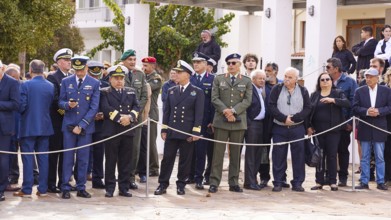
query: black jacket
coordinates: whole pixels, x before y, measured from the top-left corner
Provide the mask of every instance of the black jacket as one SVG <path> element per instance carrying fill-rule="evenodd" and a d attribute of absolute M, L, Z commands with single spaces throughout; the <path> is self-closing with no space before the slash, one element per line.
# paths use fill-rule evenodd
<path fill-rule="evenodd" d="M 356 72 L 359 73 L 360 70 L 363 69 L 368 69 L 370 65 L 370 61 L 373 57 L 374 59 L 374 54 L 377 44 L 378 43 L 376 39 L 370 39 L 364 46 L 365 41 L 363 41 L 356 45 L 352 47 L 352 52 L 354 53 L 357 57 L 358 55 Z"/>
<path fill-rule="evenodd" d="M 208 56 L 214 60 L 215 60 L 217 64 L 221 57 L 221 49 L 217 42 L 216 42 L 214 37 L 212 36 L 211 40 L 209 42 L 205 43 L 201 42 L 203 43 L 199 44 L 196 50 L 197 52 L 201 52 Z M 217 71 L 217 65 L 215 65 L 213 71 L 215 74 Z"/>

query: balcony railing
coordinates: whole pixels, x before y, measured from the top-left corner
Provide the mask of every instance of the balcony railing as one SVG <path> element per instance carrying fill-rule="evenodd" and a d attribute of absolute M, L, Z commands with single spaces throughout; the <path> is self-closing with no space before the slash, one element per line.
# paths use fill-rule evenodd
<path fill-rule="evenodd" d="M 73 20 L 73 23 L 94 23 L 111 22 L 113 18 L 114 20 L 114 15 L 112 11 L 107 7 L 96 7 L 94 8 L 89 8 L 77 9 Z M 121 7 L 122 11 L 124 11 L 125 6 L 123 5 L 119 7 Z"/>

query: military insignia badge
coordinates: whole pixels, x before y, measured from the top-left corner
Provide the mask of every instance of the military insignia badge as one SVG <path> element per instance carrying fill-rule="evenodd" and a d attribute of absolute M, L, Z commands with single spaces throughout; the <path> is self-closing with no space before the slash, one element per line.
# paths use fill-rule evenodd
<path fill-rule="evenodd" d="M 100 72 L 100 68 L 98 67 L 96 67 L 92 70 L 95 72 Z"/>
<path fill-rule="evenodd" d="M 173 91 L 170 91 L 171 96 L 173 93 Z"/>
<path fill-rule="evenodd" d="M 116 68 L 115 72 L 120 73 L 124 72 L 123 71 L 121 67 L 122 66 L 117 65 L 119 66 Z"/>
<path fill-rule="evenodd" d="M 196 96 L 196 91 L 192 91 L 191 94 L 191 96 Z"/>
<path fill-rule="evenodd" d="M 180 68 L 181 66 L 181 64 L 180 59 L 177 63 L 177 68 Z"/>
<path fill-rule="evenodd" d="M 66 52 L 67 54 L 72 55 L 72 51 L 69 49 L 67 49 Z"/>
<path fill-rule="evenodd" d="M 73 84 L 70 84 L 68 88 L 73 89 Z"/>
<path fill-rule="evenodd" d="M 77 65 L 81 65 L 81 61 L 80 60 L 76 60 L 75 63 Z"/>
<path fill-rule="evenodd" d="M 208 94 L 208 90 L 205 90 L 205 94 Z"/>
<path fill-rule="evenodd" d="M 86 96 L 86 100 L 89 101 L 90 100 L 90 96 Z"/>

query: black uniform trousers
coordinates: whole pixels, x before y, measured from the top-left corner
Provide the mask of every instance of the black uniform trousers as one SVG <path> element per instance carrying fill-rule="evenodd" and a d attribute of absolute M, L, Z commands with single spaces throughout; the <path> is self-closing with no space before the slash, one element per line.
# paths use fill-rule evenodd
<path fill-rule="evenodd" d="M 252 184 L 257 184 L 257 172 L 262 160 L 262 153 L 265 147 L 261 146 L 246 146 L 245 157 L 245 173 L 244 186 L 248 186 Z M 253 144 L 263 144 L 263 120 L 253 120 L 248 122 L 248 126 L 247 130 L 245 134 L 245 142 Z"/>
<path fill-rule="evenodd" d="M 213 156 L 214 146 L 214 142 L 208 141 L 207 144 L 207 163 L 204 174 L 204 178 L 206 182 L 209 182 L 209 178 L 211 173 L 212 162 Z M 210 134 L 209 138 L 212 139 L 214 139 L 214 135 L 212 134 Z"/>
<path fill-rule="evenodd" d="M 153 138 L 158 136 L 157 135 L 157 124 L 155 123 L 151 123 L 150 126 L 150 163 L 149 167 L 150 169 L 150 173 L 159 173 L 159 164 L 155 161 L 159 161 L 156 143 L 156 139 Z M 146 167 L 147 145 L 147 138 L 148 128 L 147 124 L 142 126 L 141 140 L 139 156 L 137 168 L 137 173 L 138 171 L 139 176 L 145 176 L 146 174 Z"/>
<path fill-rule="evenodd" d="M 49 155 L 49 164 L 48 183 L 48 188 L 56 186 L 61 189 L 62 181 L 63 153 L 52 153 L 50 154 Z M 62 145 L 60 149 L 58 146 L 54 146 L 50 144 L 49 145 L 49 151 L 52 151 L 64 149 L 62 147 Z M 53 134 L 49 139 L 51 143 L 50 139 L 54 138 Z M 61 142 L 62 142 L 63 136 L 61 133 Z M 58 138 L 59 135 L 60 137 L 60 134 L 56 134 Z M 58 178 L 58 184 L 57 181 L 57 176 Z"/>
<path fill-rule="evenodd" d="M 339 170 L 338 174 L 339 178 L 339 182 L 340 181 L 346 182 L 348 177 L 349 172 L 348 171 L 349 163 L 349 159 L 350 153 L 348 149 L 349 146 L 351 141 L 351 136 L 350 138 L 351 131 L 341 130 L 340 133 L 341 131 L 340 139 L 338 147 L 338 154 Z"/>
<path fill-rule="evenodd" d="M 291 155 L 293 174 L 293 180 L 291 181 L 292 187 L 297 187 L 301 186 L 305 179 L 305 156 L 304 141 L 300 141 L 296 142 L 290 143 Z M 273 146 L 272 155 L 272 160 L 274 181 L 273 182 L 274 186 L 281 186 L 283 183 L 285 178 L 285 173 L 287 169 L 287 162 L 288 144 L 283 145 L 279 145 Z M 304 137 L 305 133 L 305 129 L 303 124 L 287 127 L 289 126 L 282 126 L 274 124 L 272 129 L 273 139 L 274 143 L 284 142 L 296 140 Z"/>
<path fill-rule="evenodd" d="M 193 154 L 194 146 L 194 142 L 188 142 L 187 140 L 177 139 L 165 139 L 163 158 L 161 162 L 161 170 L 158 181 L 161 186 L 165 188 L 169 187 L 169 180 L 171 176 L 176 157 L 179 148 L 179 160 L 178 167 L 177 180 L 176 184 L 178 188 L 184 188 L 186 184 L 186 179 L 190 173 L 191 163 L 191 159 Z"/>
<path fill-rule="evenodd" d="M 133 136 L 119 136 L 108 141 L 105 145 L 105 154 L 106 158 L 105 167 L 105 186 L 107 192 L 114 192 L 116 185 L 116 164 L 118 171 L 118 186 L 120 191 L 128 191 L 130 183 L 130 176 L 131 168 L 130 170 L 131 163 L 133 143 Z"/>
<path fill-rule="evenodd" d="M 100 183 L 104 176 L 103 162 L 104 158 L 105 146 L 104 142 L 91 146 L 92 152 L 92 182 L 95 183 Z M 101 140 L 104 139 L 100 132 L 96 132 L 98 133 L 93 133 L 92 138 L 93 142 L 96 142 Z"/>
<path fill-rule="evenodd" d="M 9 162 L 10 155 L 6 154 L 0 153 L 0 192 L 4 192 L 8 184 Z M 10 151 L 11 147 L 10 148 L 11 140 L 11 136 L 8 136 L 0 134 L 0 150 L 5 151 Z"/>
<path fill-rule="evenodd" d="M 340 141 L 340 131 L 331 131 L 318 136 L 317 136 L 319 143 L 320 146 L 323 150 L 322 168 L 320 169 L 316 168 L 316 183 L 317 183 L 321 185 L 327 184 L 325 182 L 325 177 L 326 163 L 327 165 L 327 171 L 330 185 L 331 184 L 336 184 L 337 166 L 337 160 L 338 144 Z"/>

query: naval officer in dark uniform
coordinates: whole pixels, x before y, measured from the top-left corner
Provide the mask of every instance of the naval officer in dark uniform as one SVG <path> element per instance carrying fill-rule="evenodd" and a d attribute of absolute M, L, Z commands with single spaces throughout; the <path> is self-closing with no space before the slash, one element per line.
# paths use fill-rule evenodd
<path fill-rule="evenodd" d="M 99 90 L 99 81 L 86 74 L 88 67 L 86 64 L 89 57 L 81 56 L 71 58 L 72 67 L 75 71 L 75 75 L 67 77 L 62 80 L 59 100 L 59 107 L 65 111 L 62 129 L 64 136 L 64 149 L 74 148 L 75 147 L 90 144 L 92 140 L 92 134 L 95 130 L 94 119 L 98 111 L 100 91 Z M 74 165 L 75 153 L 76 153 L 77 167 L 77 175 L 76 182 L 77 196 L 85 198 L 90 198 L 91 196 L 85 189 L 85 185 L 87 178 L 87 170 L 90 147 L 86 147 L 77 150 L 76 152 L 74 150 L 64 152 L 62 185 L 61 188 L 63 193 L 62 196 L 63 199 L 69 199 L 71 187 L 69 180 L 72 174 L 72 169 Z"/>
<path fill-rule="evenodd" d="M 54 56 L 53 59 L 56 63 L 58 67 L 57 71 L 47 76 L 47 80 L 51 82 L 54 86 L 55 90 L 54 99 L 51 106 L 50 111 L 50 115 L 54 131 L 54 133 L 49 139 L 49 151 L 63 150 L 63 134 L 61 130 L 62 126 L 63 119 L 65 111 L 59 108 L 58 103 L 59 96 L 60 92 L 60 87 L 62 79 L 68 76 L 71 68 L 71 59 L 73 55 L 72 49 L 64 48 L 57 51 Z M 58 193 L 62 192 L 59 189 L 62 183 L 62 175 L 63 153 L 50 153 L 49 156 L 48 191 L 50 193 Z M 56 180 L 58 175 L 58 181 Z"/>
<path fill-rule="evenodd" d="M 135 89 L 128 87 L 124 87 L 125 83 L 125 78 L 128 73 L 127 67 L 120 65 L 116 65 L 108 69 L 109 79 L 111 86 L 101 90 L 100 108 L 104 115 L 103 129 L 102 133 L 104 137 L 109 137 L 129 129 L 136 122 L 140 109 L 137 98 Z M 106 160 L 105 167 L 105 178 L 106 192 L 105 197 L 112 197 L 116 186 L 116 179 L 115 174 L 116 170 L 116 166 L 118 163 L 118 174 L 119 196 L 130 197 L 133 195 L 128 192 L 130 183 L 131 161 L 133 150 L 133 139 L 135 132 L 133 129 L 124 134 L 108 141 L 105 145 Z"/>
<path fill-rule="evenodd" d="M 161 138 L 165 141 L 163 158 L 161 162 L 161 171 L 159 177 L 159 185 L 154 194 L 159 195 L 166 193 L 166 189 L 169 185 L 169 179 L 170 179 L 178 149 L 180 154 L 178 167 L 177 182 L 176 181 L 178 195 L 184 195 L 185 193 L 184 189 L 186 184 L 186 179 L 189 174 L 191 166 L 191 161 L 194 145 L 194 141 L 198 140 L 201 133 L 201 127 L 203 119 L 204 97 L 203 91 L 197 87 L 190 84 L 190 79 L 191 75 L 194 71 L 192 67 L 184 61 L 179 60 L 176 68 L 173 69 L 177 71 L 177 81 L 179 85 L 169 89 L 167 101 L 164 109 L 163 120 L 163 125 L 161 131 Z M 192 134 L 197 136 L 191 136 L 177 132 L 168 128 L 169 127 L 180 130 L 184 132 Z"/>

